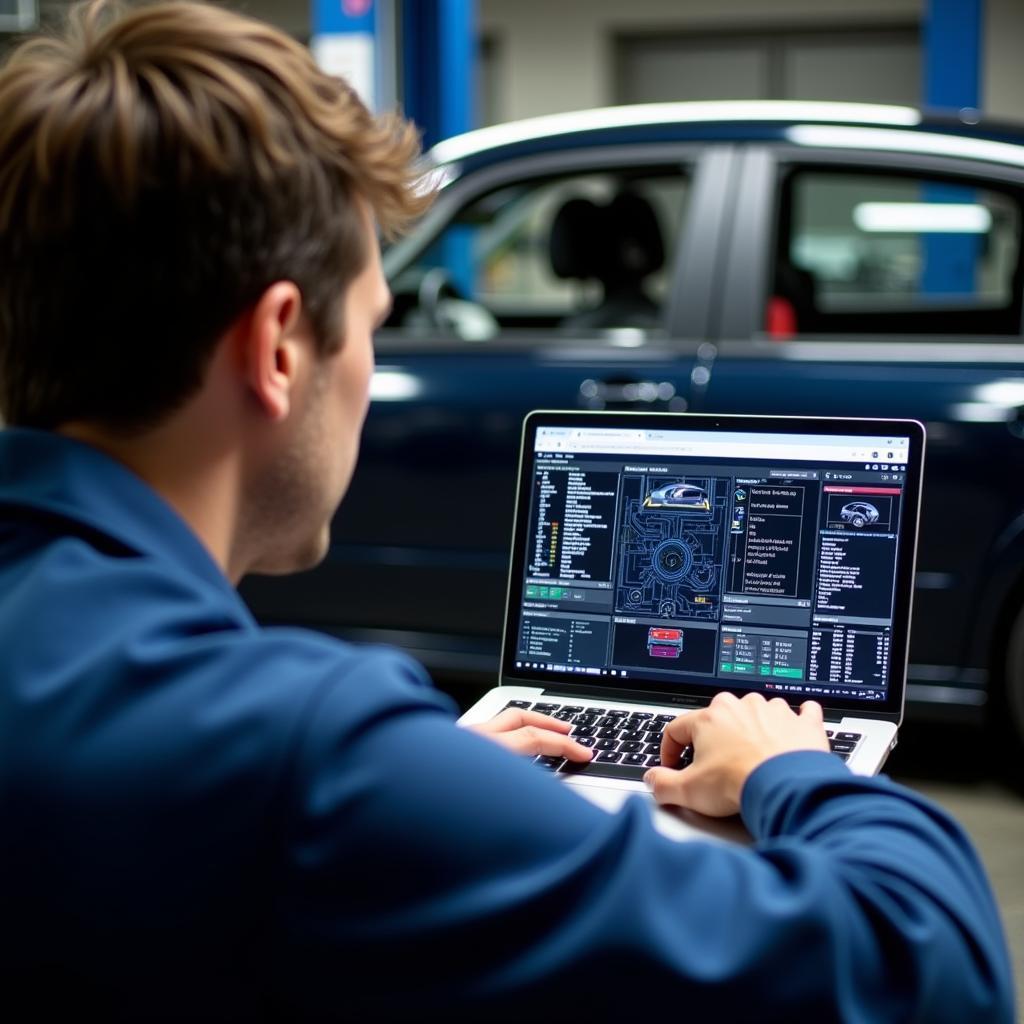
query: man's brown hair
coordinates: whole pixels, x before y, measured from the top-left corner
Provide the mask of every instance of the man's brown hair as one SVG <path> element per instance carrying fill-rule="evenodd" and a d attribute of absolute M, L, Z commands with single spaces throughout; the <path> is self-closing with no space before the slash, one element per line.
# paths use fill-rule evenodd
<path fill-rule="evenodd" d="M 393 233 L 430 202 L 415 186 L 418 139 L 412 126 L 395 117 L 374 118 L 347 84 L 318 70 L 306 49 L 270 26 L 217 7 L 177 0 L 122 11 L 100 1 L 75 7 L 59 34 L 31 38 L 14 52 L 0 73 L 0 410 L 9 424 L 51 428 L 72 420 L 90 420 L 120 429 L 139 429 L 158 421 L 194 393 L 218 336 L 276 280 L 295 281 L 317 343 L 327 352 L 338 335 L 344 290 L 365 264 L 367 240 L 355 196 L 368 200 L 383 230 Z"/>

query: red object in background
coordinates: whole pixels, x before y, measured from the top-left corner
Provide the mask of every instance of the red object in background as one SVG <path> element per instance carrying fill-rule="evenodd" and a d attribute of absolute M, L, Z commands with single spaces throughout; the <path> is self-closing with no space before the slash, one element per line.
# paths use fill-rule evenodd
<path fill-rule="evenodd" d="M 779 296 L 771 296 L 768 301 L 766 311 L 766 329 L 769 337 L 775 340 L 786 340 L 791 339 L 797 334 L 797 319 L 793 304 L 786 298 Z"/>

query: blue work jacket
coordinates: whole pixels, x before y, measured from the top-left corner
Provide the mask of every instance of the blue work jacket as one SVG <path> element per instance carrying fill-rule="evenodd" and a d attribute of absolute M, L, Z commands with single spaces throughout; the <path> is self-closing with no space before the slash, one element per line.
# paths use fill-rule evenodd
<path fill-rule="evenodd" d="M 1013 989 L 1002 927 L 983 870 L 960 828 L 926 800 L 884 779 L 855 778 L 835 757 L 811 752 L 782 755 L 762 765 L 744 786 L 742 814 L 755 846 L 673 842 L 656 832 L 640 797 L 609 815 L 524 761 L 453 724 L 453 708 L 413 661 L 393 650 L 352 646 L 308 631 L 260 628 L 187 524 L 139 478 L 97 450 L 54 434 L 10 428 L 0 438 L 0 1006 L 29 999 L 30 1020 L 57 1014 L 123 1020 L 335 1019 L 612 1020 L 654 1015 L 696 1021 L 1009 1021 Z"/>

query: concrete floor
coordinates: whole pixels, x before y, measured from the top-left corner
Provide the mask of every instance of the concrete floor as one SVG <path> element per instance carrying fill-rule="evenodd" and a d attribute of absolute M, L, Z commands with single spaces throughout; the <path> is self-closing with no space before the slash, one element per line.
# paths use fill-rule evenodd
<path fill-rule="evenodd" d="M 901 742 L 885 767 L 888 774 L 934 800 L 953 814 L 971 836 L 987 868 L 998 899 L 1013 956 L 1017 989 L 1018 1020 L 1024 1022 L 1024 795 L 1005 785 L 993 763 L 980 730 L 931 725 L 906 727 L 901 732 Z"/>

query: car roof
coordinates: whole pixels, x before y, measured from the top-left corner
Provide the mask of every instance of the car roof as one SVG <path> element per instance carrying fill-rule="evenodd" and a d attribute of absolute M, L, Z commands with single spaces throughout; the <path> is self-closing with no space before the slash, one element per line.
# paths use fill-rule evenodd
<path fill-rule="evenodd" d="M 981 120 L 976 110 L 925 112 L 909 106 L 832 102 L 776 101 L 707 101 L 627 105 L 559 113 L 486 127 L 444 140 L 431 149 L 426 158 L 432 167 L 447 167 L 450 178 L 472 168 L 516 156 L 586 146 L 693 139 L 779 139 L 801 145 L 890 150 L 971 158 L 1024 167 L 1024 125 Z"/>

